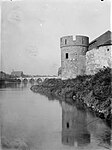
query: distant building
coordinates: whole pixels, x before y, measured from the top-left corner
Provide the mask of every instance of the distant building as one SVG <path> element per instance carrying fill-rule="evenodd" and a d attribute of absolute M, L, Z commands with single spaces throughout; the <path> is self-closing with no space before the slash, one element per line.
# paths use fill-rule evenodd
<path fill-rule="evenodd" d="M 12 71 L 11 74 L 11 76 L 20 77 L 24 76 L 23 75 L 23 71 Z"/>
<path fill-rule="evenodd" d="M 6 77 L 6 73 L 2 72 L 1 70 L 0 73 L 0 79 L 4 79 Z"/>

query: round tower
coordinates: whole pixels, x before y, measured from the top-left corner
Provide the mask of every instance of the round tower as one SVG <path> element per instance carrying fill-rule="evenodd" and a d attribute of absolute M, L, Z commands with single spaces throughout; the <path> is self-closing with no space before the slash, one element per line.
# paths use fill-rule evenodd
<path fill-rule="evenodd" d="M 89 42 L 89 38 L 85 36 L 81 36 L 77 35 L 75 40 L 73 40 L 73 36 L 65 36 L 60 39 L 61 56 L 61 69 L 62 73 L 61 74 L 63 79 L 74 78 L 78 75 L 84 75 L 85 73 L 86 67 L 85 69 L 86 53 L 88 49 Z"/>

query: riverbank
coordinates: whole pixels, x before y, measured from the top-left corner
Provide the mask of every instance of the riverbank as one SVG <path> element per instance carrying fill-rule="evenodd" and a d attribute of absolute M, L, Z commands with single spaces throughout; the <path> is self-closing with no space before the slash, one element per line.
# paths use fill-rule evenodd
<path fill-rule="evenodd" d="M 32 91 L 38 93 L 43 94 L 47 96 L 52 99 L 54 97 L 56 98 L 54 99 L 64 100 L 69 103 L 74 104 L 81 105 L 84 109 L 88 109 L 93 112 L 98 116 L 103 119 L 104 119 L 111 125 L 112 114 L 111 113 L 111 102 L 112 98 L 111 91 L 111 75 L 112 69 L 108 68 L 105 68 L 101 70 L 96 74 L 91 76 L 92 75 L 86 76 L 88 75 L 82 76 L 78 76 L 77 78 L 73 79 L 64 80 L 58 79 L 47 79 L 40 85 L 33 85 L 31 88 Z"/>

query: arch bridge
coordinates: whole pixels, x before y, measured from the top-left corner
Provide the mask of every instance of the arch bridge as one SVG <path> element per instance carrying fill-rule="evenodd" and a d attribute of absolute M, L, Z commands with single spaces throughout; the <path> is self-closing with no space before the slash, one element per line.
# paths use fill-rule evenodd
<path fill-rule="evenodd" d="M 59 77 L 19 77 L 15 79 L 19 80 L 21 82 L 35 82 L 40 83 L 44 81 L 46 79 L 51 79 L 55 78 L 55 79 Z"/>

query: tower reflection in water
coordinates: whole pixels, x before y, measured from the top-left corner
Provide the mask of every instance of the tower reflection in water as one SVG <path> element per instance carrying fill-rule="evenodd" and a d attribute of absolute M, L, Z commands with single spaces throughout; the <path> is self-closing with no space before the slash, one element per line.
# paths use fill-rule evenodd
<path fill-rule="evenodd" d="M 77 110 L 78 109 L 74 106 L 72 106 L 64 102 L 62 102 L 62 144 L 67 145 L 74 146 L 79 147 L 77 146 L 82 146 L 86 145 L 90 143 L 90 134 L 88 130 L 87 129 L 87 120 L 86 122 L 87 116 L 85 111 Z"/>

